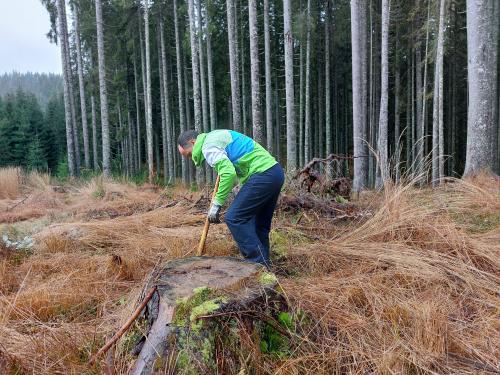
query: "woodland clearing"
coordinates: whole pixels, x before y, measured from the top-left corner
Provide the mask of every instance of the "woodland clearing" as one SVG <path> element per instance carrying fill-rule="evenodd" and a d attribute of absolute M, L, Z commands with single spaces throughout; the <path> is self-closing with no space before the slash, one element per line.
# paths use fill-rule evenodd
<path fill-rule="evenodd" d="M 448 181 L 435 189 L 419 189 L 410 184 L 387 186 L 383 193 L 365 192 L 356 203 L 341 203 L 348 214 L 340 219 L 312 210 L 290 209 L 284 199 L 276 215 L 272 237 L 273 269 L 290 307 L 290 322 L 284 329 L 283 344 L 278 348 L 262 350 L 262 343 L 254 342 L 256 355 L 242 359 L 237 365 L 241 374 L 422 373 L 457 374 L 498 373 L 500 369 L 499 294 L 500 282 L 500 182 L 497 176 L 483 174 L 472 179 Z M 0 233 L 0 367 L 0 373 L 101 373 L 101 364 L 88 366 L 89 359 L 131 314 L 147 275 L 161 262 L 194 255 L 201 230 L 210 191 L 192 192 L 180 187 L 141 186 L 95 177 L 91 181 L 55 186 L 46 175 L 0 169 Z M 213 225 L 207 239 L 206 256 L 238 255 L 237 249 L 224 225 Z M 127 373 L 131 358 L 118 349 L 114 361 L 115 373 Z M 290 185 L 284 196 L 301 195 Z"/>

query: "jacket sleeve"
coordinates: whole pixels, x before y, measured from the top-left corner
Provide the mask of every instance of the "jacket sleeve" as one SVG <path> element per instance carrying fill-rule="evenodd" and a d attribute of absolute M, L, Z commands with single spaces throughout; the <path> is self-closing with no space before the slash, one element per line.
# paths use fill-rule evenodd
<path fill-rule="evenodd" d="M 220 178 L 219 187 L 214 200 L 215 204 L 223 205 L 232 189 L 237 175 L 234 166 L 228 157 L 226 152 L 223 148 L 216 146 L 209 146 L 202 149 L 203 154 L 208 164 L 215 169 Z"/>
<path fill-rule="evenodd" d="M 234 166 L 227 157 L 219 160 L 214 166 L 217 173 L 220 177 L 219 187 L 215 196 L 214 203 L 221 205 L 223 205 L 232 189 L 237 175 Z"/>

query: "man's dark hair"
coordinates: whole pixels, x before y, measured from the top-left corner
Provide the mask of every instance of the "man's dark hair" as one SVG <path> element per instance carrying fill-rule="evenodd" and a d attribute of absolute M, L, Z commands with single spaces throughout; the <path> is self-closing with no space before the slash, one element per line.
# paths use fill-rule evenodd
<path fill-rule="evenodd" d="M 189 141 L 193 139 L 196 139 L 199 134 L 198 130 L 193 129 L 182 132 L 179 136 L 178 139 L 178 145 L 179 145 L 183 148 L 185 148 L 189 146 Z"/>

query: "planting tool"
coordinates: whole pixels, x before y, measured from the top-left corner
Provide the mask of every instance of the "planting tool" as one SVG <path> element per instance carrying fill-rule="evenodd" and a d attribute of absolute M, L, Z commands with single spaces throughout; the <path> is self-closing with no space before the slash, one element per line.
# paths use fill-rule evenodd
<path fill-rule="evenodd" d="M 200 240 L 197 251 L 197 256 L 202 256 L 203 254 L 204 249 L 207 236 L 210 225 L 210 223 L 207 216 L 205 222 L 204 227 Z M 220 176 L 217 176 L 214 189 L 211 200 L 210 204 L 212 204 L 218 189 L 220 180 Z"/>

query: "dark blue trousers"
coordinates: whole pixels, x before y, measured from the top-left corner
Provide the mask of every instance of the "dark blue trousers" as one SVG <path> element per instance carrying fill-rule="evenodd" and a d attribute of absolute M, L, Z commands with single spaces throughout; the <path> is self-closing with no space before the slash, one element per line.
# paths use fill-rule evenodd
<path fill-rule="evenodd" d="M 284 182 L 284 172 L 280 165 L 278 163 L 266 171 L 252 175 L 242 187 L 229 208 L 226 213 L 224 219 L 228 227 L 242 254 L 247 260 L 269 266 L 269 235 L 273 215 L 280 192 Z"/>

